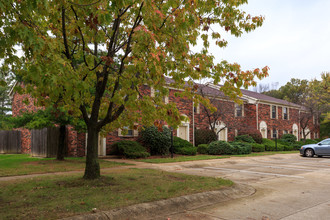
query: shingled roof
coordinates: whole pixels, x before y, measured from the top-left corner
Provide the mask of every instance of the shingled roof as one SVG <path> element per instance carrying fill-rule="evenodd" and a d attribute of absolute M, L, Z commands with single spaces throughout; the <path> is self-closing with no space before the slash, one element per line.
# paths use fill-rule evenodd
<path fill-rule="evenodd" d="M 251 91 L 249 90 L 241 89 L 242 94 L 248 98 L 250 97 L 259 101 L 263 101 L 272 103 L 295 107 L 298 108 L 302 108 L 302 106 L 296 104 L 285 100 L 279 99 L 256 92 Z M 198 92 L 201 93 L 201 91 L 206 95 L 216 97 L 228 98 L 223 92 L 216 88 L 215 87 L 217 86 L 211 86 L 207 84 L 194 83 L 196 84 L 194 85 L 198 85 Z M 172 83 L 175 81 L 170 78 L 166 78 L 166 82 L 168 83 Z M 217 85 L 220 87 L 223 85 Z M 187 82 L 186 85 L 188 85 Z"/>

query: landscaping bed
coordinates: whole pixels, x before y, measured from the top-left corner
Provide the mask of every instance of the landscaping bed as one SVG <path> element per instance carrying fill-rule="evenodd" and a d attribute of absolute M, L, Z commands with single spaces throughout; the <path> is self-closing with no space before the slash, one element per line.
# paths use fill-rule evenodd
<path fill-rule="evenodd" d="M 23 180 L 0 182 L 0 215 L 2 219 L 56 219 L 86 213 L 90 213 L 93 209 L 100 210 L 108 210 L 116 208 L 128 206 L 134 204 L 153 201 L 201 192 L 220 189 L 224 187 L 230 187 L 233 183 L 229 180 L 225 180 L 217 178 L 193 176 L 148 169 L 124 169 L 112 170 L 110 174 L 104 175 L 99 179 L 93 180 L 86 180 L 82 179 L 81 175 L 65 176 L 55 176 L 41 177 Z"/>

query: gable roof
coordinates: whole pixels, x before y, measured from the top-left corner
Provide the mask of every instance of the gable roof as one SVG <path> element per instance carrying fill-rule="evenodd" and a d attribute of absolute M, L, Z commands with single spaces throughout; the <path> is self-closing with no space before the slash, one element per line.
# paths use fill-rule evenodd
<path fill-rule="evenodd" d="M 243 89 L 241 89 L 241 90 L 244 96 L 245 95 L 254 98 L 260 101 L 270 102 L 276 104 L 280 104 L 300 108 L 303 107 L 299 105 L 291 102 L 289 102 L 285 100 L 279 99 L 259 93 Z"/>
<path fill-rule="evenodd" d="M 241 89 L 243 96 L 241 99 L 245 100 L 249 100 L 250 99 L 255 101 L 259 101 L 275 104 L 281 105 L 290 106 L 297 108 L 303 108 L 302 106 L 285 100 L 275 98 L 267 95 L 252 91 L 243 89 Z M 199 93 L 203 92 L 205 95 L 227 99 L 229 98 L 221 91 L 220 90 L 221 85 L 206 84 L 194 83 L 194 84 L 198 86 L 198 91 Z M 170 78 L 166 77 L 166 83 L 174 83 L 174 80 Z M 188 86 L 188 83 L 186 81 L 185 86 Z"/>

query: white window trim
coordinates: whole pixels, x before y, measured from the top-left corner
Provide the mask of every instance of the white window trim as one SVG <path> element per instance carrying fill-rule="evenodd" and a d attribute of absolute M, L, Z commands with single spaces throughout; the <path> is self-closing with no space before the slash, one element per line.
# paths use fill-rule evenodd
<path fill-rule="evenodd" d="M 289 120 L 289 108 L 284 106 L 282 106 L 282 119 L 285 120 Z M 287 119 L 284 119 L 284 108 L 288 109 L 287 110 Z"/>
<path fill-rule="evenodd" d="M 169 103 L 169 98 L 170 97 L 166 96 L 164 98 L 164 103 L 167 104 Z"/>
<path fill-rule="evenodd" d="M 273 130 L 275 129 L 271 129 L 271 138 L 274 138 L 273 134 Z M 279 137 L 278 130 L 276 130 L 276 138 L 278 138 Z"/>
<path fill-rule="evenodd" d="M 133 135 L 124 134 L 126 135 L 122 134 L 122 129 L 118 129 L 118 136 L 121 137 L 137 137 L 138 135 L 138 130 L 130 129 L 128 130 L 133 130 Z"/>
<path fill-rule="evenodd" d="M 237 111 L 236 107 L 240 104 L 235 103 L 234 108 L 235 117 L 244 117 L 244 103 L 239 106 L 242 106 L 242 116 L 237 116 Z"/>
<path fill-rule="evenodd" d="M 151 97 L 155 97 L 155 91 L 154 87 L 150 87 L 150 95 Z"/>
<path fill-rule="evenodd" d="M 270 105 L 270 118 L 273 119 L 278 119 L 278 106 L 277 105 Z M 275 118 L 272 117 L 272 110 L 273 106 L 275 106 Z"/>

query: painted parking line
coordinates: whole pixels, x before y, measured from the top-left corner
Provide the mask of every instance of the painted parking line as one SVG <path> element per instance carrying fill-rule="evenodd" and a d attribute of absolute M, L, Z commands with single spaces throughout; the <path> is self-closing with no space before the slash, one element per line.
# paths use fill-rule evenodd
<path fill-rule="evenodd" d="M 203 167 L 203 169 L 217 170 L 222 171 L 220 170 L 225 171 L 237 172 L 248 173 L 264 175 L 275 176 L 284 177 L 297 178 L 301 179 L 305 177 L 300 176 L 290 175 L 275 173 L 260 172 L 256 171 L 243 170 L 237 169 L 224 168 L 212 167 Z"/>
<path fill-rule="evenodd" d="M 279 164 L 294 165 L 305 166 L 310 167 L 325 168 L 330 168 L 330 164 L 328 165 L 323 165 L 325 164 L 319 165 L 315 164 L 315 162 L 307 163 L 296 163 L 286 162 L 282 162 L 266 161 L 259 161 L 257 162 L 266 163 Z"/>
<path fill-rule="evenodd" d="M 312 169 L 296 168 L 291 167 L 277 166 L 266 165 L 252 164 L 236 164 L 234 165 L 244 166 L 259 167 L 271 168 L 276 169 L 284 169 L 291 170 L 302 171 L 306 171 L 310 172 L 317 171 L 317 169 L 313 169 L 312 171 Z"/>

